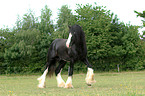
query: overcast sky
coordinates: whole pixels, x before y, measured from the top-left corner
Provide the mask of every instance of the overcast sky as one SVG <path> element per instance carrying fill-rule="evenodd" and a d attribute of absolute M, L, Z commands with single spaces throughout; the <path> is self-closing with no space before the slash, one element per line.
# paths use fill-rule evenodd
<path fill-rule="evenodd" d="M 66 3 L 69 7 L 69 8 L 73 10 L 76 9 L 76 4 L 88 4 L 86 3 L 94 4 L 94 2 L 98 2 L 96 3 L 100 6 L 106 6 L 106 9 L 111 10 L 115 15 L 116 13 L 121 22 L 122 21 L 126 23 L 130 23 L 129 22 L 133 25 L 142 25 L 141 18 L 137 18 L 135 12 L 134 14 L 134 10 L 141 12 L 144 10 L 145 10 L 145 0 L 1 0 L 0 3 L 0 28 L 3 28 L 4 26 L 4 25 L 9 27 L 12 28 L 15 24 L 18 15 L 21 17 L 26 13 L 28 12 L 28 9 L 32 9 L 34 12 L 36 16 L 40 16 L 41 12 L 41 9 L 44 8 L 45 5 L 49 5 L 48 6 L 52 11 L 53 17 L 52 15 L 52 20 L 55 20 L 54 22 L 56 22 L 55 18 L 56 19 L 57 18 L 58 8 L 61 8 L 62 5 L 66 5 Z"/>

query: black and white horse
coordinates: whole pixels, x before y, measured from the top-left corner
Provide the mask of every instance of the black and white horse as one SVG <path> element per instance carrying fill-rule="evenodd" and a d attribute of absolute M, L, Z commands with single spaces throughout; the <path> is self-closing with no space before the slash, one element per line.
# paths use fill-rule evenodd
<path fill-rule="evenodd" d="M 68 39 L 55 39 L 50 46 L 49 50 L 48 51 L 47 59 L 46 68 L 43 74 L 40 78 L 36 79 L 40 82 L 39 83 L 38 87 L 40 88 L 44 88 L 45 86 L 45 79 L 48 72 L 50 76 L 51 75 L 55 72 L 56 77 L 57 81 L 58 87 L 71 88 L 73 88 L 72 81 L 72 77 L 73 73 L 74 63 L 79 60 L 83 62 L 87 65 L 88 71 L 85 79 L 88 86 L 90 86 L 92 85 L 90 84 L 95 82 L 94 77 L 94 75 L 92 67 L 89 63 L 87 57 L 87 50 L 86 46 L 85 35 L 82 29 L 79 25 L 74 25 L 70 27 L 69 28 L 69 35 Z M 68 70 L 68 78 L 66 82 L 66 84 L 64 81 L 61 76 L 61 72 L 67 61 L 71 62 L 70 63 L 70 66 Z M 54 67 L 56 66 L 56 62 L 60 63 L 59 64 L 58 67 Z"/>

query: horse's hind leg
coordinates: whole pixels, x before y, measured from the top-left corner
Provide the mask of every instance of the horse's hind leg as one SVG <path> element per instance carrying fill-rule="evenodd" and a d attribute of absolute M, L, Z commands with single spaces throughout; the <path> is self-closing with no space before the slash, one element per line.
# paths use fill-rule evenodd
<path fill-rule="evenodd" d="M 89 64 L 91 63 L 89 63 L 87 58 L 86 58 L 82 60 L 87 66 L 88 70 L 87 72 L 86 79 L 85 79 L 88 86 L 91 86 L 91 84 L 96 82 L 94 78 L 94 73 L 93 72 L 92 65 Z"/>
<path fill-rule="evenodd" d="M 55 68 L 56 60 L 55 59 L 51 59 L 51 60 L 47 62 L 45 71 L 44 71 L 43 75 L 39 78 L 37 79 L 39 82 L 38 88 L 45 88 L 46 86 L 45 85 L 45 81 L 47 73 L 49 72 L 50 77 L 52 75 L 53 75 L 54 70 L 55 72 Z"/>
<path fill-rule="evenodd" d="M 44 72 L 42 76 L 37 79 L 39 81 L 38 88 L 45 88 L 45 79 L 48 72 L 48 67 L 47 67 Z"/>
<path fill-rule="evenodd" d="M 68 72 L 69 72 L 68 75 L 68 79 L 67 80 L 64 88 L 73 88 L 72 81 L 73 70 L 74 66 L 74 62 L 70 62 L 70 66 Z"/>
<path fill-rule="evenodd" d="M 61 76 L 61 72 L 63 67 L 65 66 L 66 62 L 67 61 L 59 61 L 59 64 L 55 71 L 56 79 L 57 79 L 57 83 L 58 87 L 65 87 L 65 83 Z"/>

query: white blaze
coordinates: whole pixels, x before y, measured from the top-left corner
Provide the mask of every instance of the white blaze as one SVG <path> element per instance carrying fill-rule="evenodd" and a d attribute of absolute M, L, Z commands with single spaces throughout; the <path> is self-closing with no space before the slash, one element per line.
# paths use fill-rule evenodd
<path fill-rule="evenodd" d="M 70 45 L 69 47 L 71 40 L 72 35 L 73 34 L 69 33 L 69 36 L 66 43 L 66 45 L 69 49 Z"/>
<path fill-rule="evenodd" d="M 39 82 L 38 88 L 39 87 L 40 88 L 44 88 L 45 86 L 45 79 L 48 72 L 48 67 L 44 72 L 42 76 L 36 80 L 40 81 Z"/>

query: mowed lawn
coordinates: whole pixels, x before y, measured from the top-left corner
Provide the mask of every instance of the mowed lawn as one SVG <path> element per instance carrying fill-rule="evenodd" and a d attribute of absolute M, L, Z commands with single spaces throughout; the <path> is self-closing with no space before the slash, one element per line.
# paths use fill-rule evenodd
<path fill-rule="evenodd" d="M 59 88 L 58 89 L 55 77 L 49 78 L 47 76 L 46 83 L 46 87 L 45 89 L 41 89 L 37 88 L 38 82 L 36 79 L 40 76 L 36 75 L 30 76 L 0 76 L 0 96 L 145 96 L 145 71 L 140 71 L 142 72 L 131 72 L 111 73 L 95 73 L 95 77 L 96 83 L 91 86 L 93 87 L 88 87 L 85 82 L 85 78 L 86 74 L 77 74 L 73 76 L 73 84 L 74 88 L 73 89 L 69 89 Z M 67 78 L 67 75 L 62 75 L 62 77 L 66 82 Z"/>

